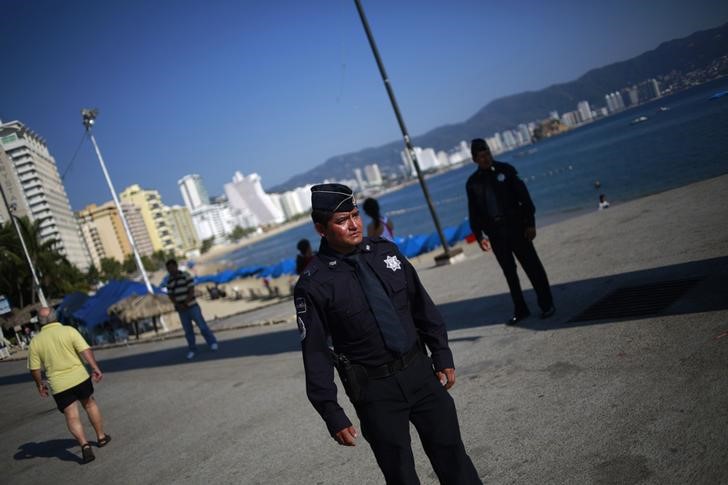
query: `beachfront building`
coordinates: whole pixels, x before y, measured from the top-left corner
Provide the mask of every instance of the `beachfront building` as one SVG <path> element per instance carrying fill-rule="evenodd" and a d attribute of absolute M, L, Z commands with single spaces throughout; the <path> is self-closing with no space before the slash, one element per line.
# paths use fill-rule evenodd
<path fill-rule="evenodd" d="M 141 211 L 138 207 L 133 204 L 122 202 L 120 204 L 125 217 L 138 252 L 142 256 L 150 256 L 154 251 L 153 245 L 142 216 Z"/>
<path fill-rule="evenodd" d="M 107 258 L 115 259 L 119 262 L 123 262 L 127 255 L 132 254 L 131 246 L 129 242 L 117 209 L 113 202 L 108 202 L 100 206 L 90 204 L 76 214 L 78 218 L 82 233 L 93 263 L 96 267 L 100 269 L 102 259 Z"/>
<path fill-rule="evenodd" d="M 383 183 L 381 172 L 377 164 L 373 163 L 364 167 L 364 173 L 367 179 L 368 185 L 373 186 L 381 186 Z"/>
<path fill-rule="evenodd" d="M 187 207 L 177 205 L 163 208 L 169 225 L 175 247 L 174 253 L 181 256 L 200 248 L 200 242 L 190 212 Z"/>
<path fill-rule="evenodd" d="M 165 213 L 163 204 L 159 192 L 155 190 L 147 190 L 143 189 L 137 184 L 133 184 L 120 193 L 120 197 L 122 201 L 133 204 L 139 208 L 145 225 L 153 246 L 154 251 L 175 252 L 176 247 L 173 239 L 171 230 Z"/>
<path fill-rule="evenodd" d="M 245 176 L 237 170 L 233 177 L 232 182 L 225 184 L 224 188 L 229 204 L 235 215 L 245 220 L 255 221 L 255 226 L 282 223 L 285 219 L 283 209 L 262 189 L 261 177 L 255 173 Z"/>
<path fill-rule="evenodd" d="M 285 192 L 279 195 L 279 201 L 282 209 L 284 213 L 286 219 L 290 219 L 296 216 L 305 212 L 303 207 L 300 202 L 298 195 L 295 190 Z"/>
<path fill-rule="evenodd" d="M 434 149 L 430 148 L 413 147 L 414 152 L 421 170 L 425 171 L 437 169 L 440 165 Z M 405 167 L 406 172 L 410 174 L 412 177 L 416 176 L 416 171 L 412 160 L 409 153 L 404 149 L 401 153 L 401 158 Z"/>
<path fill-rule="evenodd" d="M 459 164 L 471 159 L 471 155 L 469 145 L 465 140 L 461 140 L 461 142 L 452 149 L 448 155 L 450 164 L 455 165 Z"/>
<path fill-rule="evenodd" d="M 191 212 L 199 208 L 210 204 L 210 199 L 207 191 L 203 184 L 201 176 L 197 174 L 190 174 L 183 177 L 177 182 L 181 192 L 185 205 L 189 210 Z"/>
<path fill-rule="evenodd" d="M 592 113 L 591 108 L 589 102 L 584 100 L 577 103 L 577 109 L 581 123 L 586 123 L 592 121 Z"/>
<path fill-rule="evenodd" d="M 494 156 L 505 151 L 500 137 L 500 133 L 496 133 L 491 137 L 484 138 L 491 152 Z"/>
<path fill-rule="evenodd" d="M 107 257 L 122 262 L 132 253 L 131 246 L 116 207 L 112 200 L 98 206 L 92 203 L 77 213 L 82 234 L 93 264 L 98 268 L 101 259 Z M 151 241 L 139 208 L 132 204 L 122 202 L 121 206 L 137 250 L 141 256 L 150 256 L 154 251 Z"/>
<path fill-rule="evenodd" d="M 85 271 L 91 263 L 88 251 L 84 243 L 78 223 L 73 213 L 63 184 L 59 175 L 55 161 L 50 153 L 45 140 L 18 120 L 5 123 L 0 122 L 0 151 L 3 155 L 0 159 L 0 181 L 8 197 L 8 201 L 14 209 L 13 215 L 19 217 L 26 216 L 33 222 L 38 221 L 40 225 L 40 236 L 42 241 L 55 241 L 55 248 L 78 268 Z M 0 214 L 5 222 L 10 219 L 7 211 L 3 208 Z"/>
<path fill-rule="evenodd" d="M 358 189 L 359 191 L 363 191 L 366 187 L 366 183 L 364 180 L 362 170 L 361 168 L 355 168 L 354 171 L 355 176 L 357 183 Z"/>
<path fill-rule="evenodd" d="M 191 212 L 192 221 L 199 240 L 201 241 L 212 238 L 216 244 L 223 243 L 227 240 L 227 236 L 238 225 L 245 228 L 250 227 L 254 227 L 253 221 L 236 217 L 227 202 L 221 202 L 203 206 Z"/>
<path fill-rule="evenodd" d="M 609 113 L 615 113 L 621 111 L 625 109 L 625 105 L 622 96 L 620 92 L 614 92 L 606 95 L 605 100 Z"/>

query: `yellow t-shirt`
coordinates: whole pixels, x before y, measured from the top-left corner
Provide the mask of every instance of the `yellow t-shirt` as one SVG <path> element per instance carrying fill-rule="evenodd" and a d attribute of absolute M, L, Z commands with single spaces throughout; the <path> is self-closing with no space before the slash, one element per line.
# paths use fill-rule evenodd
<path fill-rule="evenodd" d="M 33 370 L 39 370 L 43 367 L 51 389 L 51 394 L 56 394 L 75 386 L 89 378 L 89 374 L 78 354 L 90 347 L 77 330 L 72 327 L 56 323 L 48 323 L 41 328 L 41 332 L 31 340 L 28 353 L 28 369 Z"/>

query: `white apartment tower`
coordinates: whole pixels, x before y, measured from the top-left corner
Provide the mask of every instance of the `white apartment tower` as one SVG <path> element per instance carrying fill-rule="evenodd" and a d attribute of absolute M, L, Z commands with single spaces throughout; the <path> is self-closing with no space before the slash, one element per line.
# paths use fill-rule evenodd
<path fill-rule="evenodd" d="M 203 206 L 206 206 L 210 204 L 210 199 L 207 191 L 202 182 L 202 178 L 197 174 L 190 174 L 183 177 L 177 182 L 181 192 L 185 205 L 189 210 L 191 212 Z"/>
<path fill-rule="evenodd" d="M 364 168 L 364 173 L 370 186 L 381 186 L 383 182 L 380 170 L 377 164 L 375 162 L 374 164 L 366 165 Z"/>
<path fill-rule="evenodd" d="M 247 218 L 251 215 L 257 220 L 257 224 L 264 225 L 284 222 L 285 218 L 282 210 L 262 188 L 261 179 L 259 175 L 255 173 L 245 176 L 238 171 L 234 175 L 231 183 L 225 184 L 224 188 L 231 208 L 241 216 Z"/>
<path fill-rule="evenodd" d="M 586 101 L 580 101 L 577 105 L 577 109 L 580 118 L 582 122 L 588 122 L 592 120 L 592 116 L 590 104 Z"/>
<path fill-rule="evenodd" d="M 18 121 L 13 121 L 6 123 L 0 123 L 0 149 L 6 156 L 0 158 L 0 162 L 3 166 L 0 173 L 4 180 L 0 180 L 16 200 L 8 200 L 18 208 L 14 215 L 27 215 L 31 221 L 39 221 L 41 241 L 55 240 L 57 249 L 73 264 L 84 271 L 90 266 L 90 257 L 82 237 L 78 223 L 71 209 L 69 201 L 55 163 L 43 138 Z"/>

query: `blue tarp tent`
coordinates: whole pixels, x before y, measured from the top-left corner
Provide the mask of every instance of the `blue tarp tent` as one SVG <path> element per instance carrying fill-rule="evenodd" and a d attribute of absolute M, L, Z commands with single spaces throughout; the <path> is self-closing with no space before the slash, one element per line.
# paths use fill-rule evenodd
<path fill-rule="evenodd" d="M 127 280 L 111 280 L 105 286 L 98 290 L 96 294 L 88 299 L 79 309 L 72 313 L 72 316 L 79 321 L 88 329 L 101 325 L 109 319 L 107 312 L 108 308 L 115 303 L 129 296 L 136 295 L 142 295 L 148 292 L 145 283 L 134 282 Z M 158 288 L 154 288 L 156 293 L 162 293 Z"/>
<path fill-rule="evenodd" d="M 89 299 L 89 296 L 85 293 L 77 291 L 66 295 L 56 309 L 57 316 L 62 323 L 71 323 L 73 311 L 74 312 L 82 307 L 85 302 Z"/>

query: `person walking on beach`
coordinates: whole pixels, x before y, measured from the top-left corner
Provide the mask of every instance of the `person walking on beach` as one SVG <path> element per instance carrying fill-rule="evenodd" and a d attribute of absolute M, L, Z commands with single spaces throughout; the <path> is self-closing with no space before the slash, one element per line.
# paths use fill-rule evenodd
<path fill-rule="evenodd" d="M 478 168 L 468 179 L 466 183 L 470 226 L 482 250 L 489 251 L 491 247 L 507 281 L 514 306 L 513 316 L 505 323 L 512 325 L 529 316 L 530 312 L 523 297 L 514 257 L 518 259 L 531 282 L 537 295 L 538 303 L 541 310 L 541 318 L 549 318 L 555 313 L 555 309 L 548 278 L 532 242 L 536 236 L 535 221 L 535 209 L 525 184 L 518 176 L 515 168 L 509 164 L 495 161 L 485 140 L 475 138 L 471 143 L 471 155 Z"/>
<path fill-rule="evenodd" d="M 364 212 L 373 220 L 367 227 L 367 237 L 382 237 L 390 241 L 394 241 L 394 226 L 392 221 L 388 217 L 381 215 L 379 205 L 377 200 L 373 198 L 369 198 L 364 201 L 363 208 Z"/>
<path fill-rule="evenodd" d="M 38 319 L 42 326 L 40 334 L 31 341 L 27 356 L 28 367 L 41 397 L 45 399 L 50 391 L 60 412 L 64 414 L 68 429 L 81 446 L 83 464 L 94 460 L 95 456 L 85 434 L 77 403 L 80 401 L 96 433 L 98 446 L 103 447 L 111 441 L 111 436 L 104 432 L 102 414 L 93 396 L 94 390 L 92 381 L 98 383 L 104 377 L 88 344 L 76 329 L 58 322 L 55 312 L 51 308 L 43 307 L 38 311 Z M 90 377 L 81 359 L 80 355 L 91 366 L 92 372 Z M 42 369 L 45 373 L 49 387 L 42 380 Z"/>
<path fill-rule="evenodd" d="M 296 259 L 296 274 L 300 275 L 309 263 L 314 257 L 314 253 L 312 249 L 310 241 L 307 239 L 301 239 L 297 244 L 297 248 L 299 252 Z"/>
<path fill-rule="evenodd" d="M 319 252 L 300 277 L 294 291 L 294 302 L 300 335 L 308 399 L 323 419 L 331 436 L 342 446 L 355 446 L 359 434 L 337 401 L 337 389 L 333 379 L 335 365 L 359 419 L 363 437 L 367 440 L 387 483 L 420 484 L 415 468 L 410 437 L 410 422 L 415 426 L 438 479 L 444 484 L 461 485 L 482 483 L 462 443 L 454 401 L 447 391 L 455 384 L 455 370 L 444 321 L 419 279 L 413 267 L 392 242 L 382 238 L 363 238 L 363 224 L 350 187 L 338 184 L 323 184 L 312 187 L 312 217 L 315 228 L 322 237 Z M 425 347 L 432 353 L 428 358 Z"/>
<path fill-rule="evenodd" d="M 173 303 L 178 314 L 183 328 L 188 346 L 188 352 L 186 357 L 189 361 L 195 357 L 197 350 L 194 329 L 192 325 L 193 320 L 197 324 L 204 339 L 212 351 L 218 351 L 218 343 L 213 333 L 209 328 L 203 316 L 199 305 L 196 301 L 194 281 L 191 275 L 185 271 L 180 271 L 176 260 L 171 259 L 165 264 L 169 274 L 167 285 L 168 296 Z"/>

